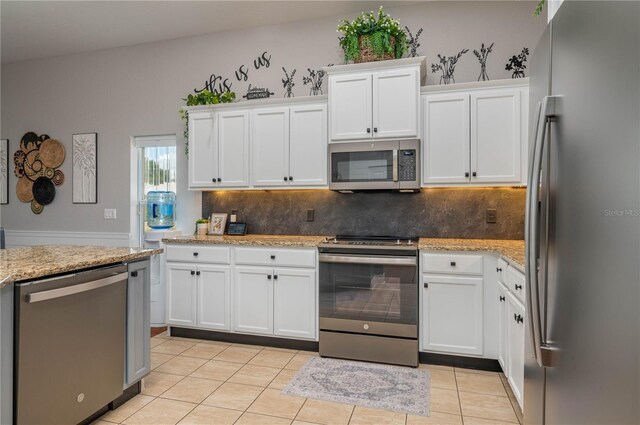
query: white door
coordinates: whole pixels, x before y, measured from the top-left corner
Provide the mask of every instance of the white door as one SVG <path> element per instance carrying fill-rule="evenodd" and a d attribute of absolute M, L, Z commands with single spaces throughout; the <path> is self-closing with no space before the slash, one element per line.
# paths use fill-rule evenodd
<path fill-rule="evenodd" d="M 230 330 L 231 287 L 230 278 L 231 270 L 230 266 L 217 266 L 199 265 L 197 272 L 197 292 L 196 296 L 197 300 L 197 318 L 196 323 L 198 327 L 221 330 Z"/>
<path fill-rule="evenodd" d="M 295 106 L 290 108 L 290 153 L 289 178 L 290 184 L 297 186 L 320 186 L 327 185 L 327 104 L 318 104 L 319 105 Z"/>
<path fill-rule="evenodd" d="M 219 186 L 228 187 L 249 187 L 249 112 L 245 110 L 239 111 L 226 111 L 219 113 Z"/>
<path fill-rule="evenodd" d="M 466 183 L 470 181 L 469 95 L 464 93 L 426 95 L 422 97 L 423 131 L 423 184 L 452 183 Z"/>
<path fill-rule="evenodd" d="M 273 334 L 273 269 L 262 267 L 236 267 L 234 278 L 234 331 L 260 334 Z"/>
<path fill-rule="evenodd" d="M 505 376 L 509 377 L 508 360 L 508 313 L 508 290 L 498 281 L 498 292 L 499 296 L 498 303 L 498 343 L 499 347 L 498 352 L 498 360 L 504 372 Z"/>
<path fill-rule="evenodd" d="M 521 94 L 519 88 L 472 92 L 471 97 L 471 160 L 472 182 L 485 183 L 501 183 L 508 182 L 519 183 L 521 179 Z"/>
<path fill-rule="evenodd" d="M 483 355 L 483 279 L 479 277 L 471 277 L 432 275 L 424 275 L 423 300 L 422 331 L 425 350 L 461 354 L 468 354 Z"/>
<path fill-rule="evenodd" d="M 166 283 L 167 287 L 167 323 L 171 325 L 195 326 L 195 313 L 196 309 L 195 300 L 195 277 L 196 265 L 192 264 L 179 264 L 167 263 Z"/>
<path fill-rule="evenodd" d="M 315 270 L 303 269 L 275 268 L 274 273 L 274 335 L 297 338 L 316 339 L 316 287 Z"/>
<path fill-rule="evenodd" d="M 188 142 L 189 152 L 189 167 L 188 172 L 190 188 L 206 188 L 215 186 L 218 176 L 219 178 L 218 159 L 217 114 L 210 111 L 189 112 L 188 120 L 189 138 Z"/>
<path fill-rule="evenodd" d="M 330 76 L 329 100 L 330 122 L 330 135 L 332 141 L 366 139 L 370 139 L 372 135 L 372 73 L 354 74 Z"/>
<path fill-rule="evenodd" d="M 419 67 L 373 73 L 373 138 L 417 138 L 419 133 L 419 94 L 420 90 Z"/>
<path fill-rule="evenodd" d="M 511 294 L 508 295 L 507 302 L 508 354 L 507 358 L 509 374 L 508 381 L 519 404 L 523 408 L 524 370 L 524 335 L 525 337 L 524 328 L 525 313 L 523 305 Z"/>
<path fill-rule="evenodd" d="M 252 181 L 254 186 L 277 186 L 288 185 L 289 175 L 289 108 L 265 108 L 252 111 L 251 126 L 252 162 Z"/>

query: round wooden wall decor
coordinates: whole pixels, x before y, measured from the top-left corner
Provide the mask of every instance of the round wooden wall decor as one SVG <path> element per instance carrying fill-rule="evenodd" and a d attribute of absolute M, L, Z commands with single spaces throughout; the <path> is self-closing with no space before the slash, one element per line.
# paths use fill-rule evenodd
<path fill-rule="evenodd" d="M 51 138 L 46 134 L 38 135 L 33 132 L 26 132 L 20 142 L 20 147 L 14 154 L 14 173 L 18 179 L 16 186 L 17 198 L 24 203 L 31 203 L 32 213 L 39 214 L 44 210 L 44 205 L 50 204 L 55 199 L 55 187 L 64 184 L 64 173 L 57 168 L 63 164 L 65 157 L 64 145 L 57 140 Z"/>

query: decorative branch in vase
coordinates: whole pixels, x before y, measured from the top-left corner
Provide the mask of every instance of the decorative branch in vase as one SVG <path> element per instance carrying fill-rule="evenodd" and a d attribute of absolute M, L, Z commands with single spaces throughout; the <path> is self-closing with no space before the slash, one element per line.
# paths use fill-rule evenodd
<path fill-rule="evenodd" d="M 512 78 L 525 78 L 525 71 L 524 71 L 527 67 L 525 63 L 529 54 L 529 49 L 525 46 L 520 53 L 511 57 L 505 67 L 505 70 L 512 71 Z"/>
<path fill-rule="evenodd" d="M 441 71 L 440 84 L 450 84 L 455 83 L 454 74 L 456 65 L 462 55 L 468 52 L 468 49 L 463 49 L 459 52 L 453 56 L 446 57 L 440 54 L 436 54 L 439 60 L 439 63 L 432 63 L 431 66 L 432 74 Z"/>
<path fill-rule="evenodd" d="M 409 37 L 408 41 L 409 53 L 408 57 L 414 57 L 418 56 L 417 53 L 417 48 L 420 47 L 420 42 L 419 44 L 418 40 L 420 36 L 423 31 L 423 28 L 420 28 L 415 35 L 415 36 L 411 33 L 410 29 L 406 26 L 405 27 L 407 33 L 408 33 Z"/>
<path fill-rule="evenodd" d="M 323 95 L 322 89 L 322 85 L 325 74 L 325 71 L 321 69 L 319 70 L 311 70 L 309 67 L 308 70 L 309 76 L 303 76 L 303 85 L 311 84 L 310 95 Z"/>
<path fill-rule="evenodd" d="M 474 49 L 473 51 L 479 62 L 481 67 L 481 71 L 477 81 L 488 81 L 489 77 L 486 70 L 486 65 L 487 59 L 489 55 L 492 51 L 492 49 L 495 43 L 491 43 L 486 49 L 484 43 L 482 43 L 480 51 Z"/>
<path fill-rule="evenodd" d="M 283 87 L 286 89 L 284 97 L 289 98 L 294 97 L 294 94 L 292 93 L 292 89 L 295 84 L 293 81 L 293 79 L 296 73 L 296 69 L 293 70 L 290 76 L 284 67 L 282 67 L 283 72 L 284 70 L 285 76 L 285 77 L 287 77 L 282 79 Z"/>

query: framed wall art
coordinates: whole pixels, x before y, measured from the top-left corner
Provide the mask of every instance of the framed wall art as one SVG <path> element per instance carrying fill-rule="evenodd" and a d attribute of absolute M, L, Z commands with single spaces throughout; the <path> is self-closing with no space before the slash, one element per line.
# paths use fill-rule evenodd
<path fill-rule="evenodd" d="M 8 204 L 8 193 L 9 189 L 8 178 L 8 154 L 9 150 L 8 143 L 9 143 L 8 139 L 1 139 L 0 142 L 0 204 Z"/>
<path fill-rule="evenodd" d="M 73 191 L 72 202 L 75 204 L 93 204 L 97 203 L 97 133 L 83 133 L 79 134 L 73 134 L 72 140 L 73 154 L 73 172 L 72 181 Z"/>
<path fill-rule="evenodd" d="M 226 213 L 213 213 L 211 216 L 209 234 L 212 235 L 224 235 L 228 214 Z"/>

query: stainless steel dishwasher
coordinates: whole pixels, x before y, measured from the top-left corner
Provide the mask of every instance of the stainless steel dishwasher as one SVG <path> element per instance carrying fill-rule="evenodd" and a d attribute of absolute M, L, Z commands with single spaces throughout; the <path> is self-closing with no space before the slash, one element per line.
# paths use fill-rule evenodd
<path fill-rule="evenodd" d="M 124 369 L 127 266 L 118 265 L 52 278 L 17 284 L 15 310 L 15 424 L 77 424 L 93 414 L 122 394 Z"/>

